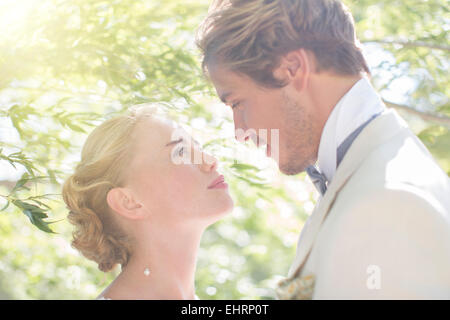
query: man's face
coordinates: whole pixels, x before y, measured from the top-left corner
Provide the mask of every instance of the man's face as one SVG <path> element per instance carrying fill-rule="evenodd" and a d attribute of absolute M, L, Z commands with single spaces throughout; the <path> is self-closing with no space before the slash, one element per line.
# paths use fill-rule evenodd
<path fill-rule="evenodd" d="M 248 77 L 219 66 L 209 68 L 210 76 L 218 95 L 224 103 L 232 108 L 235 127 L 236 132 L 246 132 L 242 140 L 250 138 L 259 146 L 268 144 L 268 155 L 273 157 L 278 149 L 278 165 L 281 172 L 288 175 L 300 173 L 316 161 L 318 145 L 316 123 L 318 123 L 313 112 L 302 106 L 301 95 L 297 94 L 290 84 L 282 88 L 267 88 L 259 86 L 256 82 Z M 279 144 L 275 139 L 271 139 L 272 130 L 279 130 Z M 261 134 L 264 128 L 268 132 L 265 136 Z M 249 134 L 252 130 L 256 135 Z"/>

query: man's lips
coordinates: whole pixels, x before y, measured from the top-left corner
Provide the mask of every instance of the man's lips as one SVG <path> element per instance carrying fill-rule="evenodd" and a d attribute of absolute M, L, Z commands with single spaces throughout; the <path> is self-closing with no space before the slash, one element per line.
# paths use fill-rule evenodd
<path fill-rule="evenodd" d="M 251 139 L 255 145 L 259 148 L 261 146 L 265 145 L 267 142 L 262 138 L 257 135 L 249 135 L 251 136 L 247 136 L 244 138 L 244 142 L 246 142 L 250 140 Z"/>
<path fill-rule="evenodd" d="M 211 189 L 220 186 L 227 186 L 226 182 L 225 184 L 224 176 L 222 175 L 221 175 L 213 181 L 208 187 L 208 189 Z"/>

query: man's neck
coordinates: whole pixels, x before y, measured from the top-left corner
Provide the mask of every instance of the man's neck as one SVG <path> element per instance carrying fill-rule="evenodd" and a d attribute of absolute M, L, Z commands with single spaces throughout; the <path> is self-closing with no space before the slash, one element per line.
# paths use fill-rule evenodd
<path fill-rule="evenodd" d="M 319 114 L 322 130 L 333 109 L 342 98 L 362 77 L 361 75 L 347 76 L 340 76 L 330 73 L 322 73 L 316 74 L 312 77 L 311 86 L 311 100 Z"/>

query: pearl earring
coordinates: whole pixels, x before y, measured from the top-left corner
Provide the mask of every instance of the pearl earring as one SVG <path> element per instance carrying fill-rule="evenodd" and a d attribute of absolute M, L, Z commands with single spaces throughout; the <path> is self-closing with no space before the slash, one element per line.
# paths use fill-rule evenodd
<path fill-rule="evenodd" d="M 145 268 L 144 273 L 145 276 L 149 276 L 150 272 L 151 271 L 147 268 Z"/>

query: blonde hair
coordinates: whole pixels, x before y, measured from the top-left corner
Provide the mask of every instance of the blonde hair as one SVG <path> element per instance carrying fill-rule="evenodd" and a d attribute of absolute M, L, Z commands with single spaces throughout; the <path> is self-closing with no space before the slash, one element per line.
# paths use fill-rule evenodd
<path fill-rule="evenodd" d="M 262 85 L 270 87 L 282 87 L 286 84 L 273 76 L 273 70 L 279 66 L 281 57 L 289 52 L 302 48 L 312 51 L 318 62 L 317 72 L 324 70 L 332 70 L 339 74 L 346 75 L 355 75 L 364 72 L 371 74 L 357 42 L 352 15 L 344 5 L 339 0 L 217 0 L 213 4 L 207 17 L 198 30 L 197 37 L 197 44 L 203 55 L 202 67 L 206 75 L 211 64 L 218 63 L 232 70 L 246 75 Z"/>
<path fill-rule="evenodd" d="M 74 172 L 64 183 L 62 191 L 63 199 L 69 210 L 68 220 L 76 227 L 73 233 L 72 246 L 81 252 L 85 257 L 98 263 L 100 271 L 108 272 L 120 263 L 123 267 L 127 264 L 132 253 L 131 242 L 131 237 L 125 234 L 116 222 L 106 201 L 107 194 L 112 188 L 121 186 L 126 175 L 125 168 L 131 157 L 132 139 L 133 132 L 136 125 L 144 116 L 151 116 L 154 112 L 153 108 L 136 106 L 131 109 L 129 114 L 115 117 L 105 121 L 90 133 L 82 149 L 81 159 Z"/>

